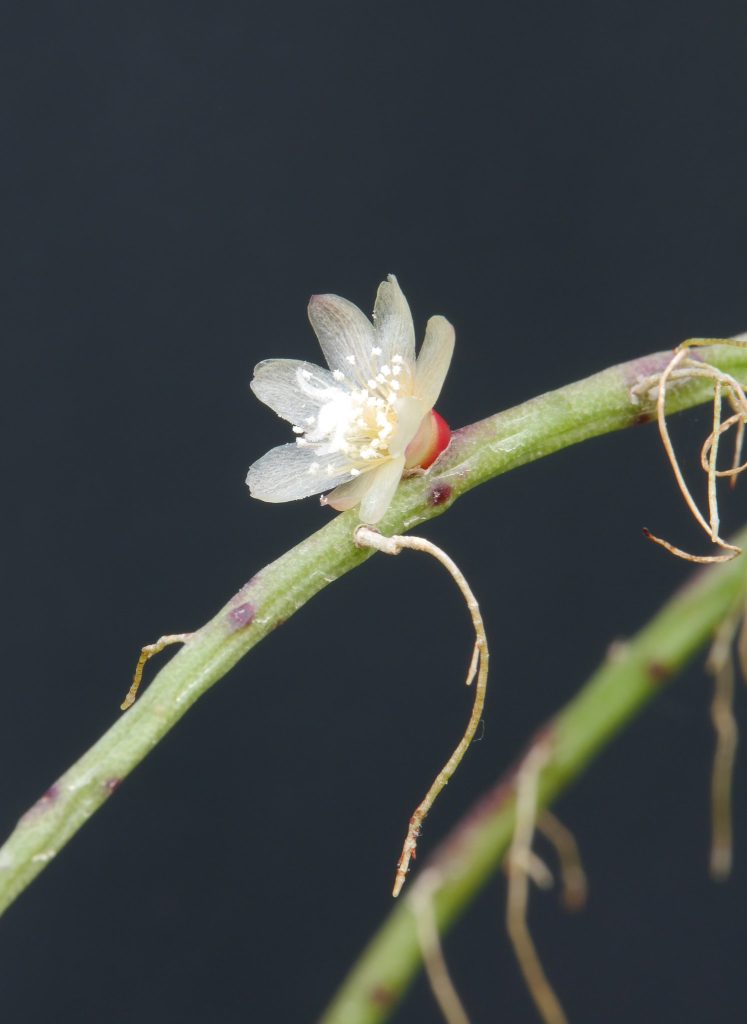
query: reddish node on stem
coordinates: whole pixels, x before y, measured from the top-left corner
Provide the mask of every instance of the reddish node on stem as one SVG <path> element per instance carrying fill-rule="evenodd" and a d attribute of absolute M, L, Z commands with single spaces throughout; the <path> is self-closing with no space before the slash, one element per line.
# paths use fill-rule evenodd
<path fill-rule="evenodd" d="M 232 608 L 228 614 L 228 620 L 233 631 L 247 626 L 251 624 L 256 614 L 256 607 L 250 602 L 246 602 Z"/>
<path fill-rule="evenodd" d="M 388 987 L 381 983 L 371 990 L 370 995 L 370 1002 L 373 1006 L 384 1009 L 391 1007 L 395 1001 L 395 993 Z"/>
<path fill-rule="evenodd" d="M 427 501 L 430 506 L 439 506 L 448 502 L 452 495 L 453 489 L 448 483 L 441 482 L 435 484 L 430 490 L 427 496 Z"/>
<path fill-rule="evenodd" d="M 658 684 L 665 682 L 672 676 L 672 669 L 664 663 L 656 661 L 651 661 L 646 667 L 651 681 Z"/>
<path fill-rule="evenodd" d="M 57 800 L 60 794 L 59 786 L 56 782 L 47 790 L 23 816 L 21 820 L 26 821 L 30 821 L 47 812 Z"/>

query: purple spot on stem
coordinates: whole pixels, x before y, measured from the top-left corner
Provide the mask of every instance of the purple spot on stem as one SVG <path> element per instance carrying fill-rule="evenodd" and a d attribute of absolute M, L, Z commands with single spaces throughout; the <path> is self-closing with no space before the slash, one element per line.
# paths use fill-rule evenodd
<path fill-rule="evenodd" d="M 122 783 L 122 779 L 118 777 L 111 777 L 104 782 L 104 789 L 110 794 L 116 791 Z"/>
<path fill-rule="evenodd" d="M 652 682 L 658 684 L 665 682 L 669 679 L 672 674 L 672 670 L 664 663 L 656 661 L 652 661 L 647 666 L 648 673 Z"/>
<path fill-rule="evenodd" d="M 39 817 L 51 808 L 56 801 L 59 795 L 59 785 L 56 783 L 50 787 L 22 817 L 21 821 L 28 821 Z"/>
<path fill-rule="evenodd" d="M 255 617 L 256 613 L 256 607 L 250 602 L 245 602 L 232 608 L 228 614 L 228 618 L 232 631 L 235 631 L 251 624 Z"/>
<path fill-rule="evenodd" d="M 449 501 L 453 492 L 453 488 L 448 484 L 444 482 L 438 482 L 433 485 L 428 494 L 427 499 L 428 504 L 432 506 L 439 506 Z"/>
<path fill-rule="evenodd" d="M 386 1009 L 392 1006 L 395 1001 L 395 994 L 387 985 L 380 984 L 371 990 L 370 995 L 370 1003 L 377 1008 Z"/>

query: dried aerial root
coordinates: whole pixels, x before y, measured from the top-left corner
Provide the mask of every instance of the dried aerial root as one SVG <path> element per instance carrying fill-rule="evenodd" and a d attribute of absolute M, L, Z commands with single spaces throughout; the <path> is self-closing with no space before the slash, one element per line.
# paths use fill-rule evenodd
<path fill-rule="evenodd" d="M 507 855 L 508 886 L 506 919 L 507 929 L 522 973 L 530 993 L 545 1024 L 567 1024 L 567 1018 L 544 971 L 529 931 L 527 916 L 530 877 L 546 887 L 549 871 L 531 850 L 537 815 L 538 786 L 541 773 L 551 754 L 550 741 L 540 740 L 533 745 L 518 769 L 516 787 L 516 822 L 511 846 Z M 567 899 L 570 890 L 572 902 L 585 899 L 586 885 L 576 845 L 568 831 L 546 812 L 541 817 L 542 829 L 555 845 L 559 852 Z"/>
<path fill-rule="evenodd" d="M 462 573 L 450 557 L 434 544 L 422 538 L 402 536 L 385 537 L 370 527 L 360 525 L 355 532 L 355 542 L 360 547 L 370 548 L 395 556 L 406 548 L 428 553 L 438 560 L 449 572 L 461 591 L 471 616 L 475 635 L 475 643 L 466 682 L 469 686 L 476 677 L 475 694 L 471 716 L 463 736 L 453 753 L 436 777 L 424 798 L 411 816 L 408 831 L 398 863 L 392 896 L 398 896 L 404 884 L 411 859 L 415 859 L 417 842 L 423 822 L 436 798 L 452 777 L 473 739 L 481 718 L 484 705 L 489 659 L 487 639 L 478 604 Z"/>
<path fill-rule="evenodd" d="M 571 831 L 550 810 L 543 810 L 537 818 L 536 827 L 555 848 L 558 857 L 561 886 L 561 903 L 566 910 L 573 912 L 580 910 L 585 906 L 588 894 L 588 885 L 577 842 Z"/>
<path fill-rule="evenodd" d="M 143 647 L 136 668 L 131 686 L 124 700 L 120 706 L 123 711 L 128 710 L 135 702 L 141 682 L 144 668 L 149 659 L 163 650 L 168 646 L 177 643 L 185 643 L 192 637 L 192 633 L 164 635 L 156 642 Z"/>
<path fill-rule="evenodd" d="M 714 678 L 714 691 L 711 706 L 711 716 L 716 736 L 716 741 L 711 780 L 711 834 L 710 873 L 714 880 L 722 881 L 728 878 L 731 872 L 733 856 L 732 801 L 732 787 L 734 766 L 738 741 L 738 727 L 734 713 L 735 671 L 732 642 L 740 631 L 737 643 L 741 670 L 744 675 L 747 628 L 744 608 L 740 607 L 725 619 L 717 631 L 705 665 Z"/>
<path fill-rule="evenodd" d="M 408 904 L 414 916 L 419 944 L 427 977 L 433 994 L 447 1024 L 469 1024 L 469 1020 L 449 973 L 442 947 L 433 907 L 433 895 L 439 889 L 443 878 L 436 868 L 429 868 L 420 874 L 416 882 L 409 891 Z"/>
<path fill-rule="evenodd" d="M 745 426 L 747 422 L 747 396 L 741 383 L 732 376 L 705 362 L 689 356 L 691 349 L 717 344 L 745 347 L 747 343 L 743 338 L 735 339 L 691 339 L 678 347 L 668 365 L 661 374 L 640 382 L 632 393 L 637 396 L 655 391 L 656 397 L 657 419 L 661 438 L 680 490 L 692 515 L 714 545 L 722 549 L 722 554 L 706 556 L 693 555 L 644 529 L 647 537 L 677 556 L 695 563 L 710 563 L 727 561 L 741 554 L 741 549 L 723 539 L 720 534 L 717 488 L 717 478 L 729 477 L 732 489 L 736 484 L 737 478 L 747 467 L 741 460 Z M 700 379 L 712 380 L 714 388 L 712 429 L 701 450 L 701 465 L 707 476 L 708 518 L 704 516 L 691 494 L 677 459 L 666 422 L 666 401 L 668 388 L 673 384 L 691 382 Z M 717 468 L 718 449 L 721 438 L 731 427 L 736 427 L 734 452 L 731 468 L 722 471 Z M 731 407 L 732 413 L 726 420 L 722 420 L 724 398 Z"/>
<path fill-rule="evenodd" d="M 741 549 L 721 538 L 717 488 L 718 479 L 728 478 L 732 490 L 747 466 L 743 453 L 747 412 L 747 395 L 742 384 L 732 376 L 705 362 L 690 355 L 691 350 L 717 344 L 747 347 L 747 334 L 730 339 L 691 339 L 678 347 L 663 372 L 639 383 L 633 390 L 633 398 L 656 395 L 657 420 L 662 441 L 680 490 L 693 517 L 709 538 L 724 553 L 708 556 L 693 555 L 644 530 L 648 537 L 678 557 L 697 563 L 725 562 L 741 554 Z M 707 662 L 707 668 L 714 678 L 714 692 L 711 707 L 711 716 L 716 734 L 716 746 L 712 771 L 711 789 L 712 839 L 710 858 L 710 873 L 714 879 L 723 880 L 729 876 L 732 865 L 732 782 L 738 735 L 737 723 L 733 712 L 735 677 L 732 649 L 735 638 L 742 675 L 747 679 L 747 620 L 744 609 L 740 608 L 728 616 L 717 631 Z M 713 414 L 711 431 L 701 447 L 700 464 L 707 478 L 707 518 L 697 505 L 688 487 L 673 448 L 666 421 L 667 389 L 673 384 L 699 380 L 710 380 L 713 385 Z M 734 449 L 730 468 L 718 469 L 718 452 L 720 441 L 734 427 Z M 724 402 L 731 409 L 730 415 L 723 417 Z"/>

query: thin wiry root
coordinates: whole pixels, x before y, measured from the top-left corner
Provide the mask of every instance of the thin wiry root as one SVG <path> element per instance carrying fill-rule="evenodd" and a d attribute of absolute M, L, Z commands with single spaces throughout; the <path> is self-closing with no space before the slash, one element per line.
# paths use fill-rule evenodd
<path fill-rule="evenodd" d="M 566 910 L 575 912 L 583 908 L 587 902 L 588 885 L 577 842 L 571 831 L 550 810 L 543 810 L 537 819 L 537 828 L 553 845 L 558 857 L 561 882 L 561 902 Z"/>
<path fill-rule="evenodd" d="M 747 605 L 742 616 L 741 625 L 737 636 L 736 647 L 737 657 L 739 668 L 743 681 L 747 682 Z"/>
<path fill-rule="evenodd" d="M 392 896 L 398 896 L 404 884 L 411 860 L 415 857 L 418 837 L 424 820 L 438 795 L 450 780 L 471 743 L 480 722 L 484 705 L 488 671 L 489 655 L 487 639 L 478 604 L 464 576 L 450 557 L 434 544 L 422 538 L 402 536 L 385 537 L 372 528 L 360 525 L 355 532 L 355 541 L 358 546 L 370 548 L 395 556 L 406 548 L 430 554 L 445 567 L 459 587 L 469 610 L 475 634 L 475 641 L 470 665 L 466 679 L 467 686 L 476 678 L 475 694 L 471 716 L 463 736 L 453 753 L 436 777 L 424 798 L 412 814 L 401 854 L 398 862 Z"/>
<path fill-rule="evenodd" d="M 730 474 L 730 488 L 735 490 L 738 479 L 738 474 L 742 472 L 744 468 L 747 468 L 747 464 L 741 463 L 743 448 L 745 428 L 745 420 L 741 415 L 737 415 L 737 427 L 731 473 Z"/>
<path fill-rule="evenodd" d="M 423 872 L 409 891 L 408 904 L 414 917 L 425 970 L 433 995 L 447 1024 L 469 1024 L 469 1019 L 450 976 L 441 943 L 433 905 L 433 894 L 440 887 L 442 880 L 440 873 L 434 868 L 429 868 Z"/>
<path fill-rule="evenodd" d="M 527 913 L 529 890 L 529 875 L 526 868 L 536 822 L 539 777 L 551 754 L 549 743 L 540 741 L 534 744 L 518 769 L 516 788 L 516 821 L 512 843 L 507 857 L 508 885 L 506 920 L 507 928 L 521 970 L 530 993 L 545 1024 L 567 1024 L 567 1018 L 544 971 L 528 928 Z"/>
<path fill-rule="evenodd" d="M 135 702 L 141 682 L 144 668 L 150 658 L 164 650 L 167 646 L 178 643 L 185 643 L 192 637 L 192 633 L 164 635 L 154 643 L 143 647 L 136 668 L 131 686 L 124 700 L 120 706 L 123 711 L 128 710 Z"/>
<path fill-rule="evenodd" d="M 732 801 L 732 783 L 738 736 L 738 728 L 733 709 L 735 684 L 735 673 L 732 645 L 741 621 L 740 641 L 745 632 L 743 608 L 726 618 L 718 629 L 706 663 L 707 670 L 714 676 L 714 692 L 711 705 L 711 717 L 716 735 L 716 741 L 711 780 L 711 833 L 710 873 L 714 880 L 722 881 L 728 878 L 731 872 L 733 856 Z"/>
<path fill-rule="evenodd" d="M 679 488 L 692 515 L 714 545 L 722 549 L 722 554 L 707 556 L 693 555 L 646 530 L 646 536 L 676 556 L 695 563 L 709 563 L 727 561 L 741 554 L 741 549 L 725 541 L 720 535 L 717 489 L 717 478 L 729 476 L 732 489 L 740 473 L 747 469 L 747 463 L 741 463 L 741 454 L 747 417 L 747 396 L 741 384 L 735 378 L 711 365 L 689 357 L 690 349 L 716 343 L 716 339 L 691 339 L 678 347 L 668 365 L 659 376 L 640 383 L 634 393 L 648 393 L 654 383 L 656 395 L 657 421 L 662 442 L 671 465 Z M 691 494 L 677 459 L 666 422 L 666 402 L 668 386 L 673 383 L 683 383 L 697 379 L 708 379 L 714 384 L 712 429 L 701 450 L 701 465 L 707 476 L 708 519 L 704 516 Z M 723 434 L 736 425 L 734 454 L 730 470 L 718 470 L 717 463 L 719 442 Z M 727 400 L 734 414 L 722 421 L 723 397 Z M 720 343 L 744 347 L 745 339 L 726 339 Z"/>

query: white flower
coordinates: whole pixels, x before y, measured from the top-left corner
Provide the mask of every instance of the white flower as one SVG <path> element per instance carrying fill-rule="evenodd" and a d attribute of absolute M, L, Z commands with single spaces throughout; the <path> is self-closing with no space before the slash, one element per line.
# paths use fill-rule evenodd
<path fill-rule="evenodd" d="M 259 399 L 292 424 L 296 441 L 273 449 L 252 465 L 246 479 L 253 497 L 270 502 L 293 500 L 332 489 L 321 501 L 340 511 L 360 505 L 360 520 L 373 525 L 384 516 L 405 469 L 429 466 L 449 442 L 450 430 L 433 408 L 441 390 L 454 350 L 454 329 L 442 315 L 429 319 L 424 341 L 416 361 L 414 327 L 409 307 L 394 275 L 378 288 L 372 323 L 354 304 L 336 295 L 313 295 L 307 312 L 330 370 L 297 360 L 272 359 L 258 363 L 250 386 Z"/>

